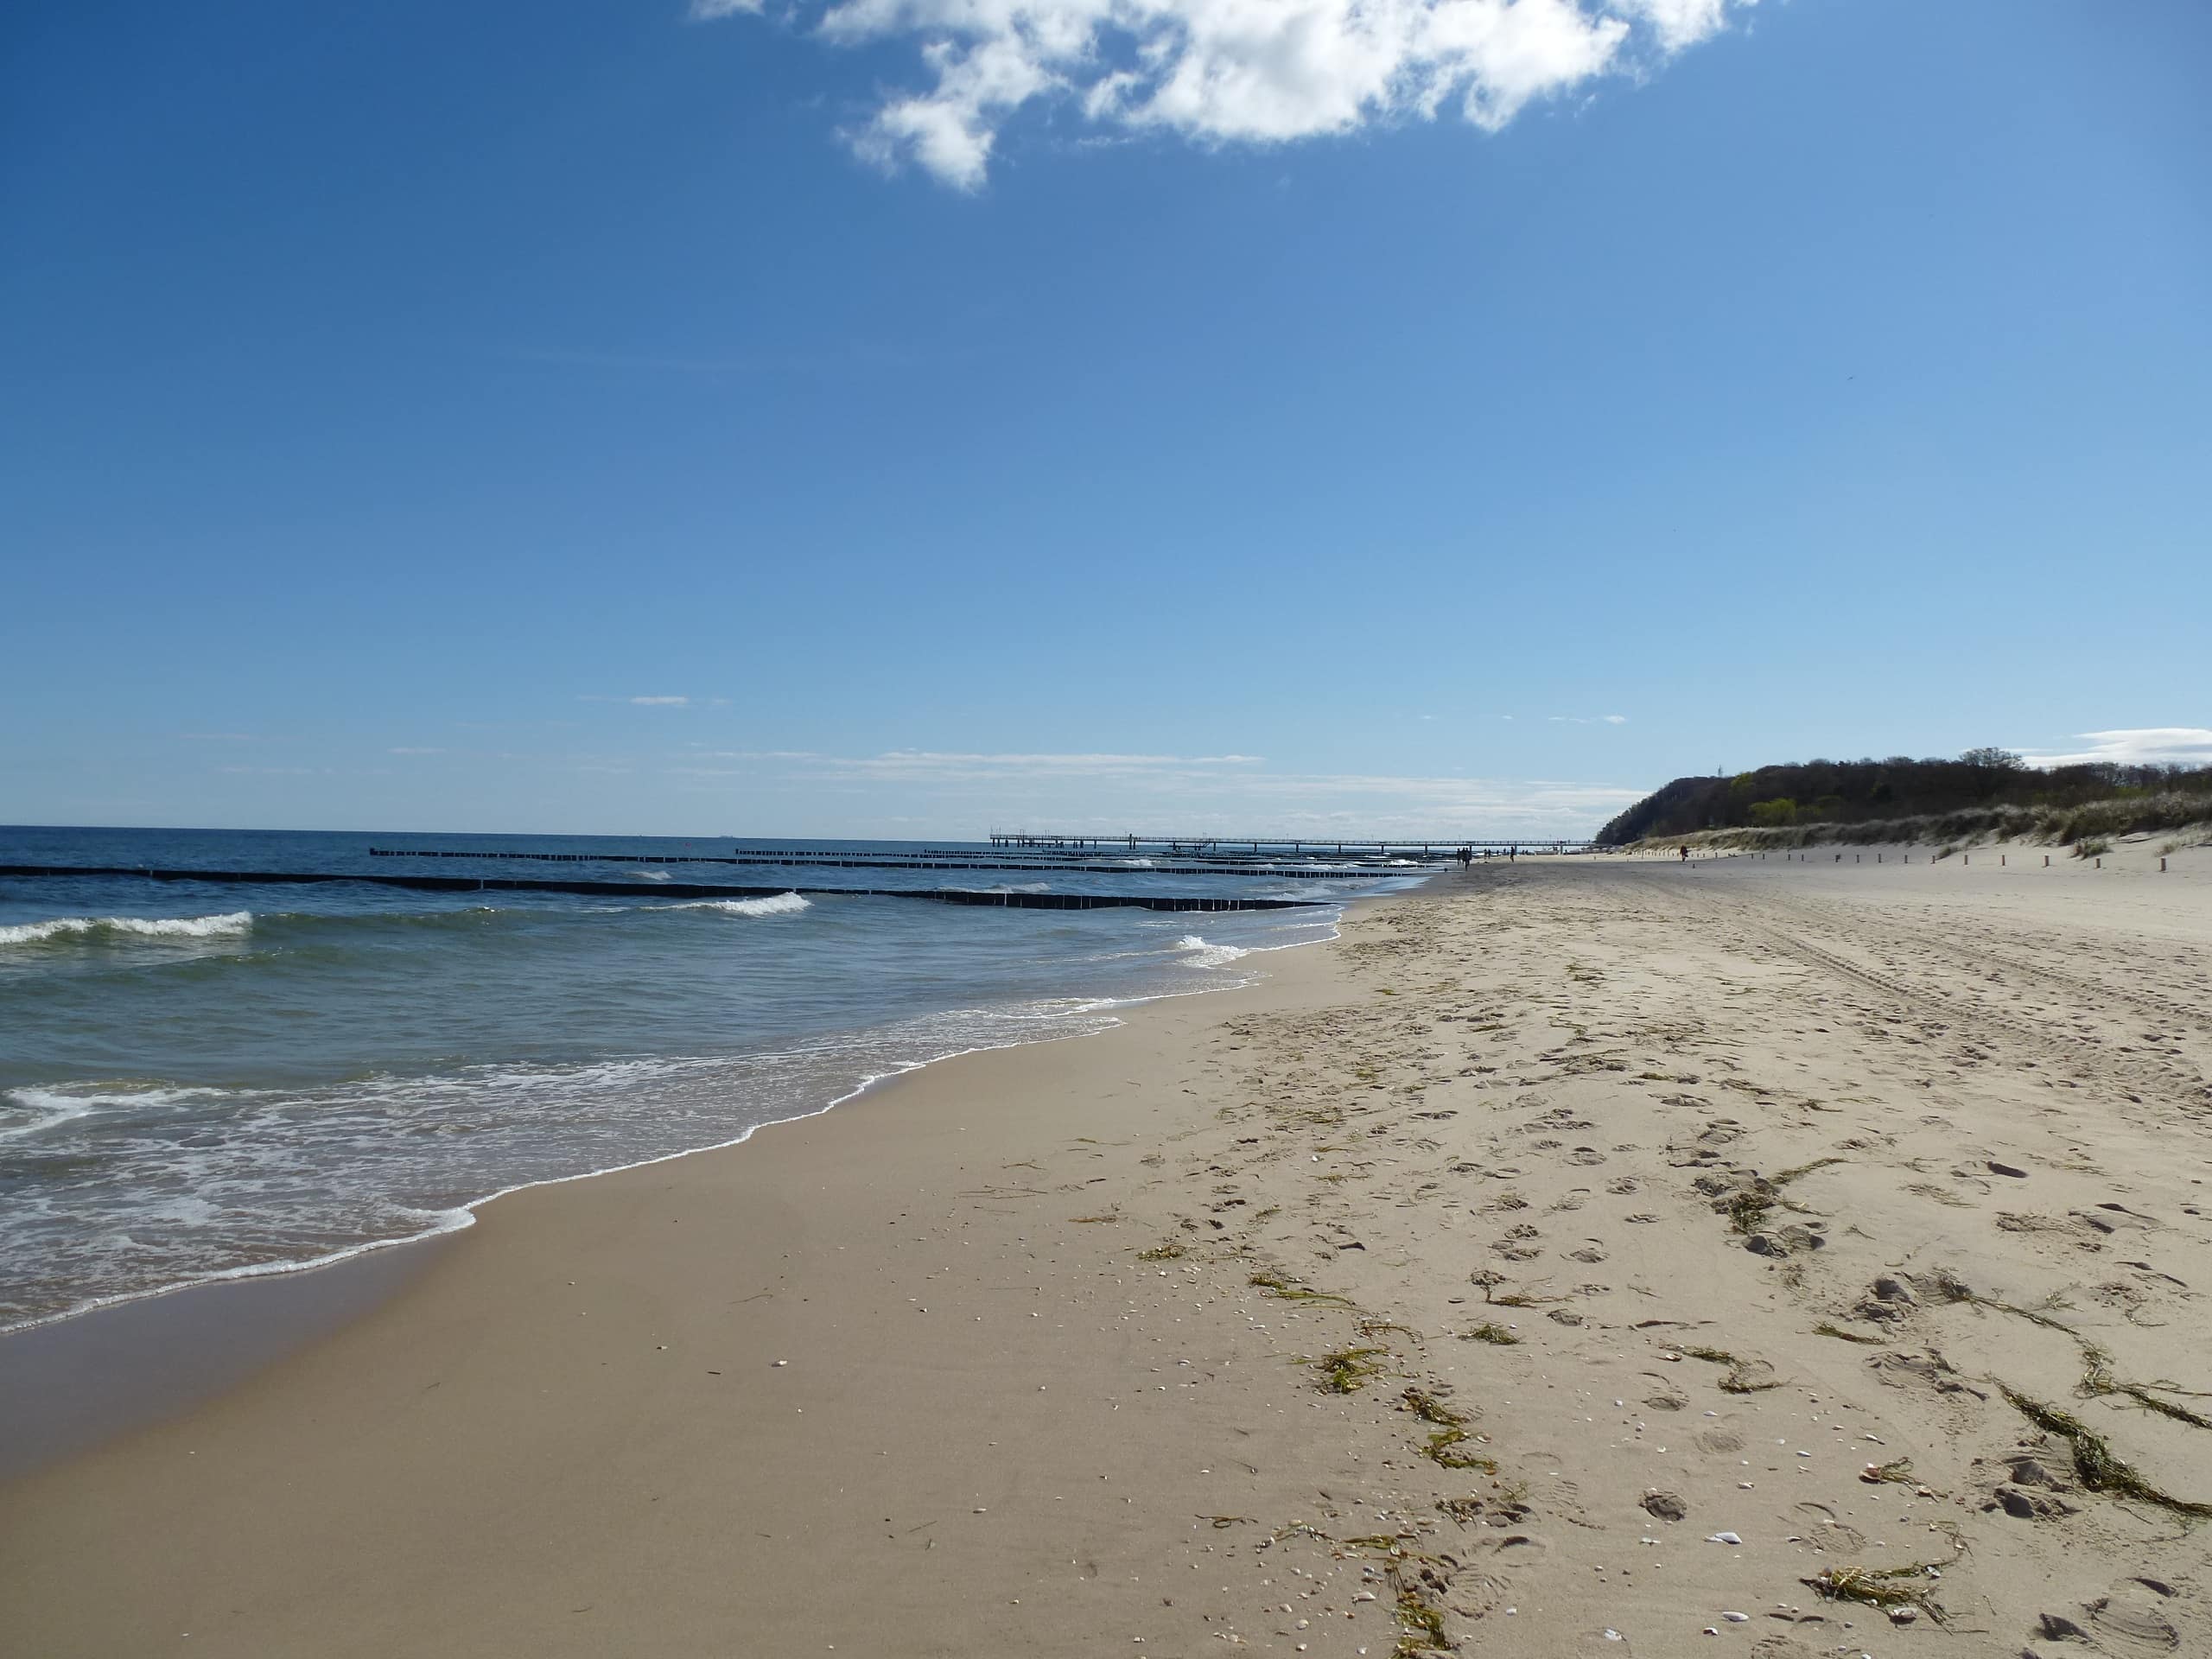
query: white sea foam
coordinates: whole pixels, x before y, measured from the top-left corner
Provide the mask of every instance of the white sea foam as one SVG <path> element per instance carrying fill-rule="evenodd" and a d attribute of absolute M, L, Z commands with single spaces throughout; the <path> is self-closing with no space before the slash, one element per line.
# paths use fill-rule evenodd
<path fill-rule="evenodd" d="M 635 879 L 655 882 L 667 882 L 672 879 L 671 873 L 663 870 L 633 870 L 629 872 Z"/>
<path fill-rule="evenodd" d="M 810 909 L 810 900 L 794 892 L 772 896 L 751 899 L 691 901 L 665 907 L 682 910 L 712 910 L 732 915 L 756 918 L 794 914 Z"/>
<path fill-rule="evenodd" d="M 92 1102 L 73 1098 L 40 1089 L 21 1088 L 7 1091 L 7 1099 L 13 1107 L 29 1112 L 25 1121 L 0 1124 L 0 1140 L 10 1140 L 29 1135 L 84 1116 L 94 1109 Z"/>
<path fill-rule="evenodd" d="M 25 1085 L 0 1092 L 0 1101 L 30 1115 L 27 1122 L 10 1122 L 0 1118 L 0 1140 L 16 1139 L 42 1131 L 89 1115 L 105 1107 L 159 1108 L 190 1100 L 219 1096 L 226 1091 L 213 1088 L 190 1087 L 132 1089 L 110 1084 L 55 1089 Z"/>
<path fill-rule="evenodd" d="M 1197 934 L 1184 934 L 1177 944 L 1192 965 L 1206 968 L 1224 966 L 1248 955 L 1248 949 L 1210 943 Z"/>
<path fill-rule="evenodd" d="M 130 937 L 207 938 L 245 934 L 252 927 L 252 912 L 242 911 L 191 918 L 72 917 L 0 926 L 0 945 L 35 944 L 69 937 Z"/>

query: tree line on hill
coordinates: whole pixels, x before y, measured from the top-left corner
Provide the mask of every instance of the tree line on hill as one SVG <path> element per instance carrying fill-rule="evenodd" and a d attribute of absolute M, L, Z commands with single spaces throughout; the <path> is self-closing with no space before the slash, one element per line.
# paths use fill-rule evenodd
<path fill-rule="evenodd" d="M 2154 829 L 2212 817 L 2212 766 L 2093 763 L 2037 769 L 2012 752 L 1985 747 L 1951 759 L 1822 760 L 1762 767 L 1743 773 L 1676 779 L 1620 814 L 1598 832 L 1600 844 L 1614 845 L 1719 830 L 1779 831 L 1778 840 L 1913 840 L 1927 830 L 1943 835 L 1978 832 L 2034 834 L 2069 842 L 2081 833 Z"/>

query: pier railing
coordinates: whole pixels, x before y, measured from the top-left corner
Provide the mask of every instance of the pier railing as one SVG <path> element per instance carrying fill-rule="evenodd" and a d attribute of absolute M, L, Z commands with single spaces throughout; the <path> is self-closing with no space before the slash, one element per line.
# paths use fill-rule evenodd
<path fill-rule="evenodd" d="M 1141 853 L 1155 849 L 1173 853 L 1217 855 L 1368 856 L 1411 853 L 1446 860 L 1464 849 L 1478 852 L 1575 853 L 1597 849 L 1599 842 L 1563 838 L 1467 836 L 1421 839 L 1303 835 L 1299 836 L 1101 834 L 1007 830 L 989 832 L 992 846 L 1090 855 L 1109 853 Z"/>

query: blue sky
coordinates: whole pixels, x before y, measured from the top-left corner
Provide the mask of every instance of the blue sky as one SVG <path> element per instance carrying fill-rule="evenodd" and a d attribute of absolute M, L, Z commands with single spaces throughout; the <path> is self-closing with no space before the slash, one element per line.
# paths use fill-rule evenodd
<path fill-rule="evenodd" d="M 130 8 L 33 2 L 0 16 L 0 431 L 6 651 L 0 654 L 0 821 L 354 828 L 951 836 L 1023 821 L 1095 827 L 1574 832 L 1675 774 L 1823 754 L 1943 753 L 1991 741 L 2047 753 L 2212 753 L 2212 7 L 1995 0 L 1417 0 L 1351 16 L 1344 0 L 862 0 L 687 14 L 683 0 Z"/>

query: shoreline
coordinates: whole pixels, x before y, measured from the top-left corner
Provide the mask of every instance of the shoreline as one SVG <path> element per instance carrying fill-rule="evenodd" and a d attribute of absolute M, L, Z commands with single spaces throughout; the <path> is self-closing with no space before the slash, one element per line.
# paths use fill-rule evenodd
<path fill-rule="evenodd" d="M 2065 1619 L 2111 1649 L 2212 1650 L 2212 1618 L 2189 1516 L 2212 1504 L 2212 1433 L 2193 1421 L 2211 1362 L 2193 1308 L 2212 1256 L 2212 850 L 2163 875 L 2032 884 L 1998 872 L 1565 860 L 1489 868 L 1350 911 L 1331 950 L 1286 952 L 1263 982 L 1141 1007 L 1094 1044 L 1040 1043 L 969 1055 L 752 1144 L 513 1195 L 388 1300 L 210 1402 L 0 1487 L 0 1597 L 27 1651 L 74 1654 L 988 1653 L 1488 1651 L 1805 1659 L 1843 1647 L 1889 1659 L 1942 1624 L 1961 1652 L 2013 1655 Z M 1827 1593 L 1857 1573 L 1905 1593 L 1885 1608 Z"/>
<path fill-rule="evenodd" d="M 747 1127 L 734 1136 L 596 1168 L 514 1183 L 440 1211 L 441 1224 L 421 1231 L 359 1242 L 310 1258 L 257 1262 L 105 1297 L 0 1327 L 0 1369 L 3 1369 L 7 1343 L 13 1338 L 151 1301 L 237 1283 L 329 1272 L 359 1259 L 403 1247 L 432 1244 L 472 1228 L 483 1207 L 521 1192 L 619 1173 L 674 1160 L 723 1151 L 743 1145 L 760 1130 L 819 1116 L 921 1071 L 976 1054 L 1105 1034 L 1112 1025 L 1094 1031 L 1027 1036 L 955 1050 L 861 1078 L 856 1085 L 820 1104 Z M 1213 995 L 1243 988 L 1249 981 L 1123 996 L 1103 994 L 1075 999 L 1052 1017 L 1072 1017 L 1185 997 Z M 1205 966 L 1222 969 L 1246 957 L 1335 942 L 1342 917 L 1351 906 L 1405 897 L 1421 890 L 1415 887 L 1332 901 L 1339 920 L 1324 938 L 1275 945 L 1205 947 L 1230 951 L 1228 960 Z M 4 1448 L 0 1448 L 0 1474 L 8 1471 Z"/>
<path fill-rule="evenodd" d="M 951 1052 L 869 1077 L 818 1106 L 749 1126 L 734 1137 L 601 1168 L 516 1184 L 451 1207 L 442 1224 L 416 1234 L 365 1242 L 302 1261 L 260 1263 L 106 1299 L 0 1329 L 0 1421 L 10 1427 L 0 1449 L 0 1484 L 91 1451 L 123 1434 L 154 1426 L 219 1398 L 259 1372 L 364 1316 L 429 1268 L 433 1253 L 476 1228 L 489 1206 L 524 1193 L 619 1175 L 680 1160 L 734 1152 L 766 1130 L 822 1118 L 936 1068 L 978 1055 L 1107 1036 L 1128 1022 L 1117 1012 L 1109 1026 L 1060 1035 L 1033 1036 Z M 1230 983 L 1128 997 L 1097 995 L 1063 1011 L 1072 1016 L 1234 993 L 1256 982 L 1249 976 Z M 1240 947 L 1222 969 L 1250 957 L 1335 944 L 1353 906 L 1413 898 L 1419 887 L 1339 901 L 1338 925 L 1324 938 L 1270 946 Z M 251 1287 L 282 1284 L 288 1294 L 254 1298 Z M 157 1363 L 167 1374 L 149 1382 L 145 1372 Z"/>
<path fill-rule="evenodd" d="M 435 1262 L 395 1294 L 212 1400 L 0 1485 L 0 1601 L 30 1613 L 26 1636 L 41 1653 L 157 1649 L 285 1651 L 300 1636 L 225 1630 L 220 1605 L 241 1595 L 283 1622 L 298 1579 L 329 1586 L 334 1572 L 374 1601 L 385 1568 L 356 1565 L 399 1551 L 409 1579 L 443 1579 L 454 1554 L 486 1571 L 488 1541 L 511 1536 L 516 1518 L 479 1495 L 551 1478 L 563 1513 L 606 1500 L 604 1457 L 634 1440 L 639 1422 L 690 1421 L 718 1395 L 740 1414 L 743 1450 L 718 1447 L 724 1477 L 818 1508 L 823 1448 L 791 1433 L 837 1419 L 804 1370 L 826 1351 L 855 1366 L 878 1348 L 879 1329 L 854 1332 L 850 1313 L 876 1273 L 903 1272 L 910 1243 L 950 1230 L 944 1211 L 988 1163 L 1095 1155 L 1087 1144 L 1122 1133 L 1105 1115 L 1160 1109 L 1119 1091 L 1114 1072 L 1160 1084 L 1190 1033 L 1213 1030 L 1236 1002 L 1271 1001 L 1291 971 L 1232 988 L 1152 1000 L 1086 1046 L 1048 1041 L 983 1051 L 912 1071 L 835 1109 L 789 1121 L 758 1141 L 514 1193 L 439 1246 Z M 317 1651 L 538 1651 L 607 1635 L 493 1615 L 463 1638 L 393 1630 L 406 1611 L 355 1603 L 336 1642 L 315 1614 Z M 1070 1367 L 1057 1351 L 1061 1327 L 1039 1318 L 1011 1333 L 1027 1352 L 1003 1408 L 1073 1401 L 1096 1361 Z M 111 1542 L 117 1515 L 161 1544 L 163 1567 L 120 1584 L 79 1526 Z M 896 1365 L 868 1387 L 874 1414 L 912 1415 L 913 1382 Z M 1057 1224 L 1065 1244 L 1091 1245 L 1094 1271 L 1125 1253 L 1077 1217 Z M 46 1598 L 55 1569 L 99 1584 L 99 1612 Z M 928 1167 L 939 1208 L 925 1217 L 892 1190 L 918 1165 Z M 197 1489 L 203 1473 L 227 1481 L 249 1466 L 267 1471 L 235 1500 Z M 435 1433 L 395 1425 L 465 1395 L 459 1414 Z M 823 1297 L 793 1284 L 799 1256 L 827 1279 L 835 1312 L 814 1313 Z M 1088 1096 L 1042 1122 L 1026 1103 L 1035 1090 Z M 940 1424 L 972 1408 L 966 1385 L 931 1399 Z M 378 1419 L 379 1450 L 361 1460 L 346 1422 Z M 664 1354 L 704 1344 L 712 1358 L 664 1376 Z M 875 1321 L 901 1312 L 923 1325 L 928 1304 L 915 1297 L 875 1307 Z M 796 1560 L 754 1567 L 760 1581 L 785 1581 L 804 1570 Z M 652 1528 L 658 1498 L 631 1494 L 632 1522 Z M 574 1460 L 593 1466 L 590 1496 L 568 1492 Z M 743 1265 L 735 1294 L 716 1290 L 723 1259 Z M 941 1319 L 948 1363 L 957 1363 L 967 1338 Z M 802 1382 L 805 1406 L 779 1404 L 777 1382 Z M 1292 950 L 1276 958 L 1288 969 L 1330 954 Z M 907 1227 L 925 1233 L 885 1246 L 875 1230 Z M 696 1447 L 652 1483 L 685 1478 Z M 796 1198 L 807 1185 L 836 1193 L 833 1201 Z M 191 1559 L 204 1548 L 223 1558 L 220 1570 Z M 567 1447 L 546 1469 L 538 1444 Z M 624 1573 L 651 1570 L 623 1550 Z M 334 1511 L 321 1492 L 350 1494 Z"/>

